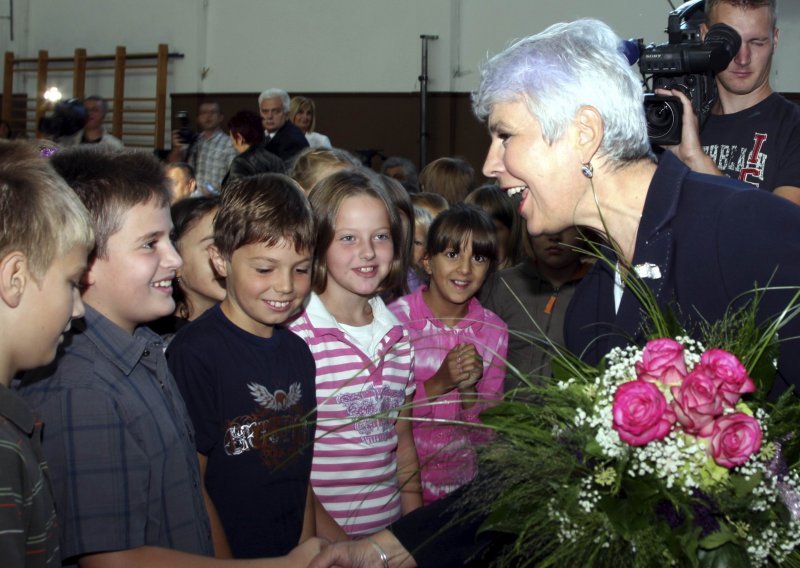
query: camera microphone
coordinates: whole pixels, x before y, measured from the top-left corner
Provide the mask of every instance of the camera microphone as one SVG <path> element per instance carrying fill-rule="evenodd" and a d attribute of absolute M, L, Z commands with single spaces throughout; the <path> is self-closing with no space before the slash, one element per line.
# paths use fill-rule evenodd
<path fill-rule="evenodd" d="M 642 47 L 642 41 L 631 38 L 627 40 L 621 40 L 618 47 L 618 51 L 625 56 L 630 65 L 635 64 L 639 59 Z"/>

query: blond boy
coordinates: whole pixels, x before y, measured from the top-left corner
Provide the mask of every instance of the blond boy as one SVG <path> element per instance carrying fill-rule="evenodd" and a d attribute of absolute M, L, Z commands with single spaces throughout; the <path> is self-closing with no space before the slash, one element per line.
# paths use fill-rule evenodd
<path fill-rule="evenodd" d="M 0 328 L 4 332 L 0 344 L 0 557 L 4 566 L 60 566 L 58 528 L 46 464 L 41 451 L 42 423 L 37 421 L 26 403 L 8 386 L 18 371 L 50 363 L 54 357 L 63 332 L 70 327 L 71 320 L 82 316 L 83 309 L 78 286 L 86 267 L 87 255 L 94 242 L 91 224 L 87 211 L 75 194 L 32 147 L 22 143 L 1 143 L 0 148 Z"/>

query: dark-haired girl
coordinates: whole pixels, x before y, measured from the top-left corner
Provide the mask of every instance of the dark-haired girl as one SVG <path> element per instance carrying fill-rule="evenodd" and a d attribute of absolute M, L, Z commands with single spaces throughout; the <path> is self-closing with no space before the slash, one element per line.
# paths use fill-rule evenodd
<path fill-rule="evenodd" d="M 429 230 L 423 264 L 431 283 L 394 302 L 389 308 L 409 330 L 415 355 L 414 374 L 416 383 L 412 427 L 420 464 L 424 504 L 435 501 L 471 480 L 475 473 L 474 444 L 486 440 L 486 434 L 480 427 L 459 425 L 463 423 L 478 424 L 480 412 L 502 396 L 508 340 L 507 326 L 498 316 L 482 307 L 475 296 L 497 261 L 497 237 L 493 222 L 486 212 L 473 205 L 458 204 L 437 215 Z"/>

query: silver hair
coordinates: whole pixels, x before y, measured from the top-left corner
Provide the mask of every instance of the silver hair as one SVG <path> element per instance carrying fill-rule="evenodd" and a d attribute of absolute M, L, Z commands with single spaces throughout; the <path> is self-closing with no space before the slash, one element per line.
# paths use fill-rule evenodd
<path fill-rule="evenodd" d="M 282 89 L 273 88 L 267 89 L 262 92 L 261 93 L 258 98 L 258 102 L 259 106 L 263 100 L 279 97 L 282 101 L 283 111 L 288 113 L 290 106 L 290 98 L 288 92 Z"/>
<path fill-rule="evenodd" d="M 473 110 L 480 120 L 486 120 L 496 103 L 518 101 L 524 103 L 540 126 L 544 140 L 550 144 L 561 138 L 580 107 L 589 106 L 595 108 L 603 119 L 604 131 L 599 154 L 614 162 L 626 162 L 650 156 L 651 152 L 643 106 L 643 90 L 641 81 L 620 50 L 620 38 L 604 23 L 597 20 L 583 19 L 572 22 L 555 24 L 540 33 L 518 41 L 487 61 L 482 68 L 480 86 L 472 95 Z"/>

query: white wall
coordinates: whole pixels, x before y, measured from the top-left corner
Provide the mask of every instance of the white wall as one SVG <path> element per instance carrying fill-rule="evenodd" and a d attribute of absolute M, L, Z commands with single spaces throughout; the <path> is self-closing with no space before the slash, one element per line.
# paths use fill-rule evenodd
<path fill-rule="evenodd" d="M 0 47 L 22 56 L 35 56 L 39 49 L 48 49 L 51 55 L 70 55 L 76 47 L 84 47 L 91 53 L 113 53 L 116 45 L 124 45 L 129 52 L 152 52 L 159 43 L 167 43 L 171 50 L 186 55 L 172 64 L 169 88 L 171 92 L 252 92 L 271 86 L 306 92 L 409 92 L 417 90 L 420 71 L 420 34 L 437 34 L 440 38 L 429 45 L 429 90 L 466 92 L 476 87 L 479 63 L 511 40 L 539 31 L 553 22 L 591 16 L 606 20 L 622 37 L 643 37 L 646 41 L 665 42 L 664 30 L 671 5 L 663 0 L 359 0 L 15 0 L 15 42 L 9 41 L 6 21 L 0 21 Z M 800 92 L 800 69 L 790 61 L 800 47 L 797 31 L 800 20 L 800 1 L 782 0 L 780 22 L 783 31 L 773 74 L 777 90 Z M 128 80 L 127 95 L 152 94 L 152 83 Z M 87 84 L 87 91 L 110 93 L 110 74 Z M 35 90 L 35 76 L 18 77 L 16 92 Z M 68 73 L 57 78 L 68 90 L 72 85 Z"/>
<path fill-rule="evenodd" d="M 420 33 L 449 35 L 450 2 L 443 0 L 349 0 L 345 1 L 297 0 L 286 2 L 255 0 L 237 0 L 235 11 L 223 0 L 217 0 L 210 3 L 208 66 L 211 70 L 205 86 L 210 91 L 258 91 L 271 86 L 281 86 L 291 91 L 357 92 L 362 91 L 409 92 L 414 90 L 420 70 Z M 446 75 L 447 56 L 446 42 L 431 48 L 430 70 L 438 69 L 437 79 Z"/>
<path fill-rule="evenodd" d="M 71 56 L 76 48 L 86 48 L 89 55 L 113 55 L 117 46 L 124 46 L 129 53 L 151 53 L 156 51 L 159 43 L 167 43 L 174 52 L 179 45 L 186 57 L 171 66 L 170 90 L 196 91 L 199 86 L 196 80 L 205 54 L 203 34 L 196 32 L 206 21 L 202 2 L 194 0 L 136 0 L 132 2 L 116 0 L 15 0 L 15 41 L 3 46 L 5 50 L 13 50 L 18 57 L 36 57 L 40 49 L 48 50 L 50 57 Z M 98 79 L 91 79 L 98 74 L 87 74 L 86 92 L 112 93 L 113 71 L 103 71 Z M 154 80 L 136 80 L 132 77 L 126 84 L 126 93 L 133 96 L 154 95 Z M 26 91 L 31 95 L 36 89 L 36 73 L 22 73 L 15 77 L 15 92 Z M 52 73 L 52 83 L 71 92 L 71 72 Z M 151 79 L 154 74 L 141 72 L 141 76 Z"/>

